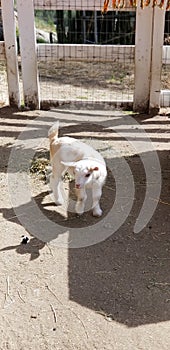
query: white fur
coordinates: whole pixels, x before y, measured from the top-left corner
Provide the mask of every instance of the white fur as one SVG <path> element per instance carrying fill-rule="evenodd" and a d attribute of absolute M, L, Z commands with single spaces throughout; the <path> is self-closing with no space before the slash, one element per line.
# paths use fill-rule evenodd
<path fill-rule="evenodd" d="M 76 211 L 79 215 L 83 214 L 87 197 L 86 188 L 89 187 L 92 189 L 92 200 L 93 216 L 102 216 L 102 211 L 99 202 L 102 194 L 102 190 L 107 174 L 106 165 L 104 160 L 100 153 L 98 152 L 90 146 L 76 139 L 69 137 L 58 137 L 58 132 L 59 124 L 58 122 L 49 129 L 48 135 L 50 140 L 50 154 L 52 169 L 52 175 L 50 181 L 54 196 L 55 202 L 58 206 L 63 204 L 62 189 L 62 177 L 66 171 L 74 174 L 75 180 L 76 195 L 77 195 Z"/>

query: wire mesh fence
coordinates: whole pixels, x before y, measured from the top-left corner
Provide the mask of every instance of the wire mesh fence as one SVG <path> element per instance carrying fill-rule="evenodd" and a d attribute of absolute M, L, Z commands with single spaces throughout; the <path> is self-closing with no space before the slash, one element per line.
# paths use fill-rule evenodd
<path fill-rule="evenodd" d="M 126 100 L 132 101 L 133 99 L 134 76 L 133 69 L 133 64 L 129 64 L 123 65 L 118 63 L 116 64 L 109 63 L 107 66 L 105 62 L 81 61 L 68 61 L 66 62 L 61 62 L 55 63 L 50 67 L 46 64 L 39 64 L 41 95 L 42 100 L 74 101 L 101 102 L 110 102 Z"/>
<path fill-rule="evenodd" d="M 133 103 L 133 98 L 135 81 L 134 72 L 135 40 L 136 14 L 136 9 L 131 7 L 119 10 L 118 9 L 109 11 L 104 15 L 100 12 L 104 1 L 98 0 L 93 4 L 86 0 L 72 0 L 68 1 L 44 0 L 34 0 L 34 8 L 37 48 L 38 69 L 41 101 L 58 102 L 76 101 L 97 103 L 112 102 L 117 103 L 128 102 Z M 167 91 L 166 98 L 167 103 L 170 105 L 169 91 L 170 65 L 170 56 L 169 52 L 170 38 L 170 11 L 167 11 L 165 21 L 164 42 L 162 72 L 161 81 L 161 89 Z M 1 74 L 0 79 L 0 101 L 7 101 L 7 85 L 6 68 L 3 60 L 0 64 L 0 70 Z M 16 22 L 17 31 L 17 37 L 20 36 Z M 20 86 L 22 77 L 20 72 Z M 18 53 L 19 51 L 19 38 L 18 40 Z M 17 10 L 16 12 L 16 20 L 17 22 Z"/>
<path fill-rule="evenodd" d="M 35 23 L 39 22 L 44 23 L 44 32 L 46 22 L 53 24 L 53 31 L 51 33 L 52 27 L 47 30 L 48 43 L 50 42 L 53 46 L 41 46 L 42 40 L 39 49 L 39 61 L 38 65 L 40 85 L 41 100 L 75 101 L 90 102 L 108 102 L 133 101 L 134 79 L 134 55 L 135 33 L 135 11 L 110 11 L 104 17 L 100 11 L 70 10 L 42 11 L 38 10 L 35 13 Z M 57 38 L 57 47 L 53 40 L 56 32 Z"/>

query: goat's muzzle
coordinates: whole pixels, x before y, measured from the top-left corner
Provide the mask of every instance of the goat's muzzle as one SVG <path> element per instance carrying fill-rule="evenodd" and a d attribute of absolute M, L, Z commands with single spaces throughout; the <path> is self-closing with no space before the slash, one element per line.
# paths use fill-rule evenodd
<path fill-rule="evenodd" d="M 80 184 L 75 184 L 75 188 L 78 189 L 80 189 Z"/>

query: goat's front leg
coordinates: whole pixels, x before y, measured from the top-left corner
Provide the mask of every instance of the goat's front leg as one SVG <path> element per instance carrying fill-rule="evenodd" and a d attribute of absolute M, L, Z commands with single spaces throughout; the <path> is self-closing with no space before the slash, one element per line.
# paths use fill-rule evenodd
<path fill-rule="evenodd" d="M 85 204 L 87 197 L 87 195 L 85 190 L 84 188 L 82 189 L 76 189 L 77 200 L 75 209 L 77 214 L 81 215 L 82 214 L 84 213 Z"/>
<path fill-rule="evenodd" d="M 92 203 L 93 211 L 93 216 L 95 216 L 100 217 L 102 214 L 102 209 L 100 207 L 100 203 L 99 203 L 102 193 L 102 189 L 101 185 L 99 185 L 93 184 L 92 190 L 92 194 L 93 204 Z"/>

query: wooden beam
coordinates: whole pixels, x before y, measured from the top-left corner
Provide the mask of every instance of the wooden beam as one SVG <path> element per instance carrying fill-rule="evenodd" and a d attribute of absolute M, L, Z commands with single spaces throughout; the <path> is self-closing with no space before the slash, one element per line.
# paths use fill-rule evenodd
<path fill-rule="evenodd" d="M 153 17 L 153 28 L 152 49 L 151 71 L 150 93 L 150 100 L 149 107 L 150 113 L 154 113 L 154 114 L 158 112 L 160 107 L 160 95 L 161 83 L 162 61 L 163 48 L 164 30 L 165 21 L 166 5 L 166 0 L 163 6 L 165 7 L 163 8 L 156 7 L 154 8 Z"/>
<path fill-rule="evenodd" d="M 134 56 L 135 46 L 125 45 L 104 45 L 72 44 L 37 44 L 37 55 L 39 61 L 43 61 L 50 62 L 58 60 L 81 60 L 85 61 L 86 60 L 105 61 L 113 63 L 114 62 L 122 63 L 126 62 L 129 63 L 134 61 Z"/>
<path fill-rule="evenodd" d="M 5 46 L 5 52 L 7 68 L 8 91 L 9 95 L 9 102 L 10 106 L 19 107 L 20 105 L 19 79 L 18 65 L 17 52 L 16 29 L 14 13 L 14 1 L 12 0 L 1 0 L 2 13 L 3 27 Z"/>
<path fill-rule="evenodd" d="M 34 7 L 35 9 L 48 10 L 80 10 L 97 11 L 101 11 L 103 7 L 104 3 L 104 0 L 77 0 L 57 0 L 59 1 L 53 0 L 34 0 Z M 129 6 L 129 1 L 127 0 L 127 5 L 123 8 L 118 10 L 121 11 L 135 11 L 136 9 L 135 7 Z M 113 9 L 110 2 L 108 9 L 108 11 L 116 11 L 116 9 Z"/>
<path fill-rule="evenodd" d="M 22 73 L 23 83 L 24 97 L 24 101 L 25 105 L 31 109 L 39 109 L 40 107 L 39 87 L 38 76 L 37 60 L 36 49 L 36 40 L 34 18 L 34 13 L 33 0 L 17 0 L 18 21 L 20 36 L 20 49 L 21 55 Z"/>
<path fill-rule="evenodd" d="M 150 75 L 151 63 L 152 41 L 152 37 L 153 15 L 153 8 L 151 4 L 143 10 L 140 6 L 140 1 L 138 1 L 136 17 L 136 38 L 135 43 L 136 41 L 135 50 L 135 78 L 134 101 L 134 111 L 143 112 L 148 112 L 149 108 L 150 88 Z"/>

